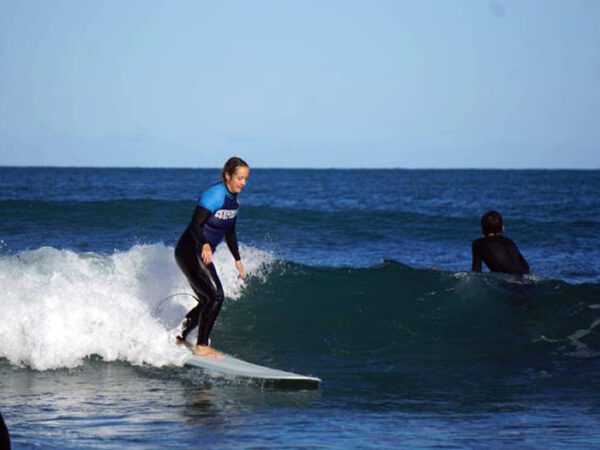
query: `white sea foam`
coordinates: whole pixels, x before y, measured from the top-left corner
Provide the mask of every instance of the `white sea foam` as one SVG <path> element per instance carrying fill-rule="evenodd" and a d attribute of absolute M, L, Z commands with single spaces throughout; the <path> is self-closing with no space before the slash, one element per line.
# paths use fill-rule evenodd
<path fill-rule="evenodd" d="M 0 258 L 0 356 L 8 359 L 12 364 L 42 370 L 78 366 L 87 356 L 98 355 L 108 361 L 121 360 L 136 364 L 165 365 L 182 363 L 188 352 L 173 345 L 173 328 L 179 323 L 186 311 L 196 304 L 191 296 L 170 296 L 175 293 L 191 293 L 189 286 L 174 261 L 172 248 L 159 244 L 134 246 L 130 250 L 107 255 L 91 253 L 78 253 L 46 247 Z M 227 249 L 221 246 L 214 256 L 227 298 L 239 299 L 242 295 L 244 282 L 238 279 L 233 260 Z M 254 248 L 242 245 L 240 249 L 249 276 L 265 277 L 268 265 L 275 259 L 272 255 Z"/>

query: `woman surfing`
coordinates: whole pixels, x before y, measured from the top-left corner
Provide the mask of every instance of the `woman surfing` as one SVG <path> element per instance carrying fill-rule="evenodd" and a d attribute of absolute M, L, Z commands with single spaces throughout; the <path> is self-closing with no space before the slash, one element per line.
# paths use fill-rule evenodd
<path fill-rule="evenodd" d="M 235 226 L 239 204 L 238 195 L 244 188 L 249 176 L 250 166 L 240 158 L 232 157 L 227 160 L 222 171 L 222 180 L 204 191 L 199 198 L 191 221 L 179 239 L 175 249 L 175 260 L 186 277 L 199 302 L 186 316 L 182 324 L 182 332 L 176 337 L 178 344 L 183 344 L 189 332 L 198 327 L 197 342 L 193 349 L 194 354 L 219 358 L 221 354 L 209 346 L 209 337 L 224 300 L 224 292 L 213 261 L 213 255 L 219 243 L 225 238 L 228 247 L 235 260 L 235 265 L 241 279 L 245 279 L 245 271 L 239 252 Z"/>

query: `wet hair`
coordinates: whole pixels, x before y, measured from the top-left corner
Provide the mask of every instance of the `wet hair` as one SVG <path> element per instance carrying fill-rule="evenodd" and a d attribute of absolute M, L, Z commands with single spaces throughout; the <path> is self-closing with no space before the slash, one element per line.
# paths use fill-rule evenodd
<path fill-rule="evenodd" d="M 249 168 L 249 166 L 243 159 L 234 156 L 228 159 L 225 164 L 222 170 L 222 177 L 223 181 L 227 181 L 226 174 L 228 174 L 231 178 L 240 167 L 245 167 Z"/>
<path fill-rule="evenodd" d="M 501 214 L 496 211 L 492 210 L 485 213 L 481 218 L 481 226 L 483 234 L 485 235 L 501 233 L 503 232 L 503 219 Z"/>

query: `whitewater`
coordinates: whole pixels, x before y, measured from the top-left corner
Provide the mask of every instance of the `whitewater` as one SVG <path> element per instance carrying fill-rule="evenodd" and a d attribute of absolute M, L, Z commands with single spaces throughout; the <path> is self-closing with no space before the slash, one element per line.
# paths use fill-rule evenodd
<path fill-rule="evenodd" d="M 126 251 L 119 251 L 112 254 L 82 253 L 46 247 L 13 255 L 0 257 L 0 288 L 3 313 L 0 319 L 0 355 L 17 367 L 28 366 L 37 370 L 72 368 L 82 364 L 85 358 L 95 355 L 106 361 L 126 361 L 136 365 L 147 364 L 159 367 L 166 365 L 182 365 L 188 351 L 173 345 L 173 330 L 196 302 L 189 286 L 174 262 L 173 248 L 158 244 L 148 245 L 137 245 Z M 230 300 L 239 299 L 245 283 L 238 278 L 230 256 L 222 248 L 214 254 L 226 294 Z M 243 245 L 241 251 L 245 258 L 249 277 L 260 277 L 264 268 L 274 258 L 269 254 Z"/>

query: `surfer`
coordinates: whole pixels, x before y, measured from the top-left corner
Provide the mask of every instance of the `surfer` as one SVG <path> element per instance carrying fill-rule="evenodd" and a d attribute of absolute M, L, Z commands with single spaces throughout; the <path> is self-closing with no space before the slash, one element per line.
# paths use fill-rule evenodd
<path fill-rule="evenodd" d="M 228 247 L 235 260 L 235 265 L 241 279 L 245 279 L 245 270 L 240 257 L 236 233 L 236 218 L 239 207 L 238 195 L 243 189 L 247 181 L 250 169 L 247 163 L 237 156 L 227 159 L 222 171 L 222 181 L 215 184 L 202 193 L 198 201 L 191 221 L 181 236 L 175 248 L 175 259 L 197 297 L 198 303 L 186 316 L 182 324 L 181 333 L 175 338 L 182 345 L 190 331 L 198 326 L 198 335 L 194 353 L 203 356 L 219 357 L 220 353 L 209 346 L 209 337 L 224 300 L 224 292 L 213 261 L 213 255 L 218 244 L 225 238 Z"/>
<path fill-rule="evenodd" d="M 482 268 L 482 260 L 491 271 L 517 275 L 521 275 L 529 273 L 529 265 L 518 249 L 515 243 L 510 239 L 503 235 L 504 229 L 502 215 L 496 211 L 489 211 L 481 217 L 481 226 L 484 237 L 476 239 L 472 243 L 472 271 L 477 272 L 481 272 Z"/>

